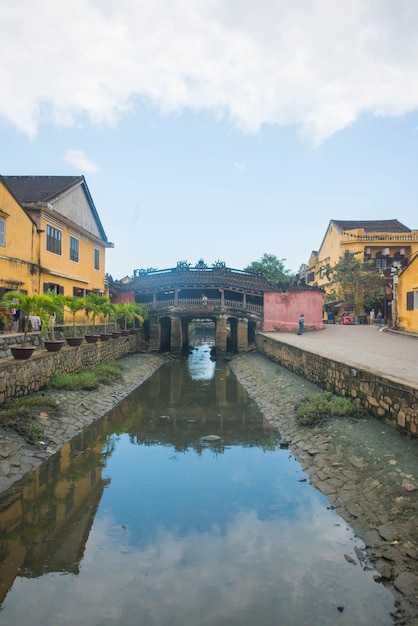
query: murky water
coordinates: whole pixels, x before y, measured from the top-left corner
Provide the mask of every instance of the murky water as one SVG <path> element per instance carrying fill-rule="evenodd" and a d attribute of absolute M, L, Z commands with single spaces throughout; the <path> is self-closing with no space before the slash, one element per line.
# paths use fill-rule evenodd
<path fill-rule="evenodd" d="M 280 434 L 270 427 L 226 365 L 210 361 L 208 344 L 193 351 L 188 361 L 167 364 L 105 418 L 63 447 L 60 453 L 6 493 L 0 504 L 0 598 L 2 602 L 0 625 L 47 625 L 195 626 L 350 625 L 392 624 L 393 599 L 389 591 L 373 580 L 374 572 L 358 559 L 362 546 L 346 523 L 329 508 L 326 498 L 312 488 L 289 451 L 280 447 Z"/>

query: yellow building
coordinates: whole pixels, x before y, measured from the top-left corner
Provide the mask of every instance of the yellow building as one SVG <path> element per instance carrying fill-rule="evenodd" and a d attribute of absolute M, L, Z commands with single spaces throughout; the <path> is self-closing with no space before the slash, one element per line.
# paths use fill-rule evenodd
<path fill-rule="evenodd" d="M 105 291 L 105 251 L 114 245 L 109 243 L 86 183 L 84 176 L 0 176 L 0 295 L 9 289 L 18 289 L 29 294 L 42 293 L 51 289 L 60 294 L 82 296 L 92 291 L 102 295 Z"/>
<path fill-rule="evenodd" d="M 411 332 L 418 333 L 418 254 L 416 254 L 405 269 L 400 272 L 397 283 L 397 289 L 395 288 L 397 325 L 401 329 Z"/>
<path fill-rule="evenodd" d="M 306 270 L 306 284 L 321 287 L 328 291 L 334 286 L 329 280 L 324 269 L 327 266 L 333 267 L 344 255 L 346 251 L 355 254 L 360 261 L 371 261 L 371 269 L 379 272 L 382 276 L 387 278 L 388 287 L 391 285 L 391 279 L 394 268 L 402 269 L 407 266 L 410 260 L 418 251 L 418 230 L 412 230 L 395 219 L 391 220 L 369 220 L 365 221 L 353 220 L 331 220 L 318 251 L 312 251 Z"/>
<path fill-rule="evenodd" d="M 0 178 L 0 297 L 8 290 L 25 289 L 28 293 L 37 292 L 39 285 L 38 273 L 33 271 L 33 264 L 39 256 L 39 237 L 36 224 L 25 212 L 7 188 Z"/>
<path fill-rule="evenodd" d="M 327 265 L 333 266 L 344 256 L 344 252 L 359 253 L 357 258 L 366 261 L 372 261 L 372 268 L 381 271 L 384 275 L 389 276 L 394 262 L 405 268 L 409 261 L 418 251 L 418 230 L 412 230 L 402 224 L 397 219 L 391 220 L 369 220 L 365 221 L 331 220 L 320 247 L 318 251 L 313 251 L 308 263 L 306 282 L 312 286 L 326 287 L 328 280 L 322 268 Z"/>

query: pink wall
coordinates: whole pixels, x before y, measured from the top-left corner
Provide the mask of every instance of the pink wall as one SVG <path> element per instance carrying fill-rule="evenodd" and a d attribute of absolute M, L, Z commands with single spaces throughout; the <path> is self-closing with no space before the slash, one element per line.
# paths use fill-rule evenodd
<path fill-rule="evenodd" d="M 111 300 L 113 304 L 120 303 L 131 303 L 135 302 L 135 296 L 134 291 L 122 291 L 118 293 L 117 293 Z"/>
<path fill-rule="evenodd" d="M 324 328 L 323 319 L 323 298 L 324 294 L 320 291 L 301 290 L 295 291 L 288 292 L 272 292 L 264 293 L 264 331 L 272 331 L 276 330 L 285 331 L 298 331 L 298 318 L 303 312 L 305 319 L 305 330 L 318 330 Z"/>

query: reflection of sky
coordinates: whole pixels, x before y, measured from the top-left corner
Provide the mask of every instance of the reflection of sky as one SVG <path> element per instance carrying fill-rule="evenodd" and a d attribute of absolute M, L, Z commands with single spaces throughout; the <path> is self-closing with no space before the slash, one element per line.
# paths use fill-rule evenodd
<path fill-rule="evenodd" d="M 211 380 L 214 376 L 216 365 L 216 363 L 208 358 L 210 351 L 210 343 L 203 343 L 203 344 L 193 349 L 187 360 L 188 369 L 193 380 Z"/>
<path fill-rule="evenodd" d="M 378 624 L 384 626 L 393 623 L 388 617 L 393 605 L 390 593 L 372 580 L 374 574 L 344 560 L 344 552 L 354 557 L 356 541 L 344 522 L 327 505 L 326 499 L 306 482 L 299 482 L 304 473 L 285 449 L 266 453 L 257 448 L 232 447 L 220 456 L 208 447 L 200 456 L 193 451 L 177 454 L 168 446 L 132 445 L 124 434 L 116 442 L 116 449 L 106 466 L 106 475 L 112 479 L 105 491 L 88 540 L 78 576 L 51 574 L 35 579 L 18 579 L 6 599 L 0 618 L 0 624 L 26 625 L 30 614 L 30 623 L 46 626 L 68 625 L 80 622 L 85 626 L 117 625 L 130 626 L 264 626 L 360 625 Z M 345 607 L 341 615 L 337 609 L 341 604 Z"/>

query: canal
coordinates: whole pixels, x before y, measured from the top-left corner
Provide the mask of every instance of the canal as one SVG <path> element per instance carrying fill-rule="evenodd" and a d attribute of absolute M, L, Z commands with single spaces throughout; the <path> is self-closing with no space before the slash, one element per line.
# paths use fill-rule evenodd
<path fill-rule="evenodd" d="M 283 626 L 392 625 L 393 597 L 388 590 L 373 579 L 376 573 L 362 556 L 365 548 L 347 524 L 330 506 L 325 496 L 310 486 L 308 477 L 232 373 L 227 364 L 210 359 L 210 346 L 206 341 L 192 351 L 187 361 L 171 360 L 101 420 L 88 427 L 50 459 L 5 493 L 0 503 L 0 626 L 114 625 L 167 626 Z M 295 390 L 301 384 L 295 375 Z"/>

